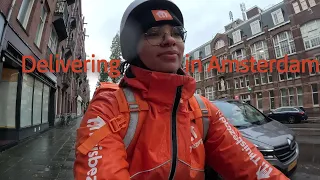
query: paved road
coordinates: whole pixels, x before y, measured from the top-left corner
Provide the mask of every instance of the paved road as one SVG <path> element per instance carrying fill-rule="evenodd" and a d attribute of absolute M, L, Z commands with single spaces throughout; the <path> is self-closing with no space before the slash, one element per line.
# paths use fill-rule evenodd
<path fill-rule="evenodd" d="M 56 128 L 49 131 L 30 140 L 20 144 L 0 154 L 0 179 L 10 180 L 8 179 L 19 180 L 73 180 L 73 170 L 74 153 L 75 133 L 80 121 L 80 118 L 67 128 Z M 300 157 L 297 172 L 291 180 L 320 180 L 320 136 L 306 136 L 300 135 L 296 138 L 300 146 Z"/>
<path fill-rule="evenodd" d="M 35 138 L 22 143 L 0 154 L 0 179 L 7 180 L 11 179 L 16 180 L 73 180 L 73 175 L 72 168 L 73 170 L 74 153 L 75 133 L 80 119 L 76 120 L 66 128 L 56 128 L 35 137 Z"/>

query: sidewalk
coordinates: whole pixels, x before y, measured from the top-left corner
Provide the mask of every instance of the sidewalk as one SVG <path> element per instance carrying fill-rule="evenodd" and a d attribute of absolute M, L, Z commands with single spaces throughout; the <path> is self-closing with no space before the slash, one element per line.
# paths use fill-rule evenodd
<path fill-rule="evenodd" d="M 66 127 L 57 127 L 46 132 L 27 141 L 23 142 L 12 148 L 5 151 L 0 154 L 0 173 L 1 179 L 26 180 L 72 180 L 73 178 L 74 146 L 76 134 L 76 130 L 79 126 L 81 119 L 80 117 L 72 122 L 73 123 Z"/>

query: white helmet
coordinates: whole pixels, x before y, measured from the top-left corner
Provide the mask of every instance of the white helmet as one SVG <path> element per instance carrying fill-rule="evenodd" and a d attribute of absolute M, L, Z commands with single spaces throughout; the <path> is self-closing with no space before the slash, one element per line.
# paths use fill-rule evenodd
<path fill-rule="evenodd" d="M 141 33 L 140 25 L 138 24 L 144 23 L 136 20 L 135 17 L 141 16 L 147 10 L 157 9 L 166 10 L 170 11 L 174 17 L 177 22 L 183 26 L 184 22 L 182 13 L 176 4 L 169 0 L 134 0 L 127 8 L 124 13 L 121 21 L 120 28 L 120 42 L 121 46 L 122 56 L 126 61 L 130 63 L 137 55 L 136 49 Z M 144 20 L 146 17 L 141 18 Z"/>

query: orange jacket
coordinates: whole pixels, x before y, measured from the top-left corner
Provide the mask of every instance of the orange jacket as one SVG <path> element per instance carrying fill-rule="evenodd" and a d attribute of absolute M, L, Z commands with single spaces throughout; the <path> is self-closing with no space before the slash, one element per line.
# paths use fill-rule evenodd
<path fill-rule="evenodd" d="M 152 72 L 132 66 L 132 72 L 135 77 L 124 77 L 123 81 L 131 88 L 138 101 L 147 101 L 147 110 L 139 114 L 139 123 L 134 137 L 131 144 L 126 148 L 120 131 L 111 133 L 110 120 L 124 118 L 118 105 L 118 100 L 114 92 L 102 89 L 98 90 L 92 100 L 77 132 L 77 148 L 91 136 L 99 137 L 97 143 L 94 148 L 87 152 L 76 149 L 76 158 L 74 165 L 75 180 L 163 180 L 167 179 L 186 180 L 204 180 L 204 167 L 206 163 L 226 179 L 231 180 L 288 180 L 288 178 L 267 162 L 257 148 L 251 143 L 242 137 L 238 130 L 228 123 L 220 111 L 205 98 L 201 97 L 209 111 L 210 124 L 205 142 L 202 141 L 200 130 L 190 118 L 190 108 L 187 101 L 194 95 L 196 85 L 195 80 L 189 76 Z M 182 86 L 180 91 L 178 86 Z"/>

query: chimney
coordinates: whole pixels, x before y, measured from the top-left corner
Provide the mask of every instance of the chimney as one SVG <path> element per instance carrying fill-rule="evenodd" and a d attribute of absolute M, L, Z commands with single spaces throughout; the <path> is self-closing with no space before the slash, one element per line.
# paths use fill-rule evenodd
<path fill-rule="evenodd" d="M 240 5 L 241 12 L 242 10 L 243 21 L 246 21 L 247 19 L 245 11 L 246 11 L 245 5 L 246 4 L 242 3 Z"/>
<path fill-rule="evenodd" d="M 246 11 L 247 18 L 250 19 L 250 18 L 255 16 L 262 12 L 262 9 L 256 6 L 253 7 Z"/>

